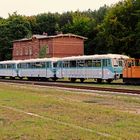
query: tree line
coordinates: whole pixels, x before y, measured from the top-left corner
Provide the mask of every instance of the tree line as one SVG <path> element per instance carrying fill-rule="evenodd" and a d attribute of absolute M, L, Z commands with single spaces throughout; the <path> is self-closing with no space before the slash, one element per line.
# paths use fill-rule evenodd
<path fill-rule="evenodd" d="M 12 41 L 23 38 L 30 38 L 34 34 L 43 34 L 45 31 L 49 35 L 54 35 L 60 33 L 71 33 L 83 36 L 88 38 L 85 43 L 85 55 L 96 54 L 115 53 L 124 54 L 128 55 L 132 57 L 140 57 L 140 0 L 125 0 L 121 1 L 114 5 L 108 6 L 105 5 L 97 10 L 92 11 L 90 9 L 86 11 L 65 12 L 61 14 L 57 13 L 44 13 L 32 16 L 26 16 L 20 15 L 15 12 L 5 19 L 5 18 L 0 17 L 0 60 L 5 60 L 12 59 Z"/>

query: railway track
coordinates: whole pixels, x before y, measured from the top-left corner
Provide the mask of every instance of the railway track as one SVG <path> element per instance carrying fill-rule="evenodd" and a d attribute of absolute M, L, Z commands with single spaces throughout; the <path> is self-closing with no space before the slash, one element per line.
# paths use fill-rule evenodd
<path fill-rule="evenodd" d="M 117 93 L 121 93 L 136 94 L 140 94 L 140 90 L 124 89 L 120 88 L 122 89 L 116 88 L 109 88 L 111 87 L 105 88 L 105 87 L 89 86 L 77 85 L 64 83 L 48 82 L 35 81 L 19 80 L 12 80 L 0 79 L 0 82 L 16 83 L 20 84 L 24 84 L 37 85 L 43 86 L 56 87 L 71 89 L 87 90 L 90 91 L 104 91 Z"/>

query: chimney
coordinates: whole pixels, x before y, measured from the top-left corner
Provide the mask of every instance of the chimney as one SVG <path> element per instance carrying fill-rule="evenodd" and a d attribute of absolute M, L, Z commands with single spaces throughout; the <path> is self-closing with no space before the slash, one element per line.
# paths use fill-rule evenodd
<path fill-rule="evenodd" d="M 48 36 L 48 33 L 44 32 L 43 31 L 43 35 Z"/>

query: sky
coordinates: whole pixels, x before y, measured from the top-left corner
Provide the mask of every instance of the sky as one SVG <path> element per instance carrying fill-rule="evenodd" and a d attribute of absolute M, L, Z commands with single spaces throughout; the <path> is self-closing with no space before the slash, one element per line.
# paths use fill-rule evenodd
<path fill-rule="evenodd" d="M 74 11 L 78 10 L 80 11 L 89 10 L 87 9 L 95 10 L 100 9 L 98 8 L 102 6 L 105 4 L 109 6 L 116 3 L 120 1 L 121 0 L 0 0 L 0 17 L 7 18 L 8 16 L 8 14 L 12 14 L 13 12 L 17 12 L 17 14 L 25 15 L 27 16 L 36 15 L 41 13 L 45 13 L 49 12 L 54 13 L 56 12 L 61 13 L 69 11 Z"/>

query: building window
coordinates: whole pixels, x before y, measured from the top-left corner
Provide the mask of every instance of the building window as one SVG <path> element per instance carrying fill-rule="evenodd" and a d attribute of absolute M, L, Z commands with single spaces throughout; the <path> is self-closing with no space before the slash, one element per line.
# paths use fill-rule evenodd
<path fill-rule="evenodd" d="M 20 50 L 20 55 L 22 56 L 23 55 L 22 48 Z"/>
<path fill-rule="evenodd" d="M 50 47 L 46 46 L 46 54 L 49 54 L 49 48 Z"/>
<path fill-rule="evenodd" d="M 50 53 L 48 52 L 49 50 L 47 45 L 44 45 L 43 47 L 42 45 L 39 51 L 39 58 L 45 58 L 47 53 L 48 54 Z"/>
<path fill-rule="evenodd" d="M 28 55 L 28 48 L 25 48 L 25 55 Z"/>
<path fill-rule="evenodd" d="M 17 49 L 16 51 L 16 55 L 18 56 L 19 55 L 19 51 Z"/>
<path fill-rule="evenodd" d="M 32 47 L 30 47 L 29 50 L 29 54 L 31 57 L 32 53 Z"/>

